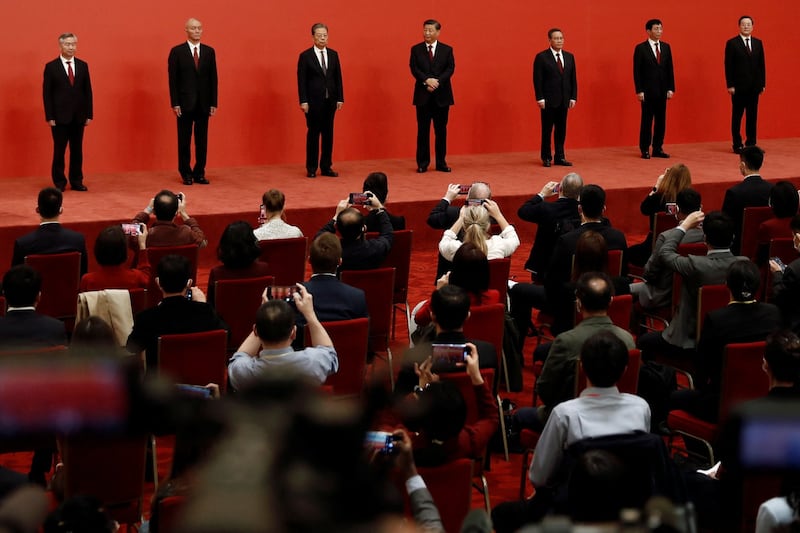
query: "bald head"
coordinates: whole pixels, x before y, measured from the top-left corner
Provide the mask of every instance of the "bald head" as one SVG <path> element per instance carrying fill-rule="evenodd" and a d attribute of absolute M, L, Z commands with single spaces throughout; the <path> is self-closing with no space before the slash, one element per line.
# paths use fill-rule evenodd
<path fill-rule="evenodd" d="M 472 185 L 468 193 L 468 199 L 491 199 L 491 190 L 488 184 L 484 182 L 476 182 L 472 184 Z"/>
<path fill-rule="evenodd" d="M 185 31 L 186 31 L 188 40 L 195 44 L 200 42 L 202 36 L 203 28 L 202 23 L 198 19 L 194 18 L 189 18 L 185 24 Z"/>
<path fill-rule="evenodd" d="M 580 175 L 576 173 L 569 173 L 562 178 L 560 189 L 561 196 L 567 198 L 578 199 L 580 195 L 583 185 L 583 181 Z"/>

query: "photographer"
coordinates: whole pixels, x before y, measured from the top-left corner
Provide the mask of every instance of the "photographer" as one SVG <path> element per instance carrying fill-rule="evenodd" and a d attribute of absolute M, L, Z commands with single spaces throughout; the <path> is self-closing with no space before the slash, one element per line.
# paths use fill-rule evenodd
<path fill-rule="evenodd" d="M 176 194 L 168 190 L 162 190 L 151 199 L 144 211 L 138 213 L 133 219 L 133 223 L 149 224 L 150 220 L 150 215 L 154 213 L 156 218 L 150 227 L 146 242 L 147 247 L 172 246 L 195 244 L 202 248 L 208 244 L 204 233 L 196 220 L 188 215 L 186 208 L 187 203 L 184 193 Z M 180 225 L 175 224 L 174 220 L 179 214 L 184 224 Z"/>

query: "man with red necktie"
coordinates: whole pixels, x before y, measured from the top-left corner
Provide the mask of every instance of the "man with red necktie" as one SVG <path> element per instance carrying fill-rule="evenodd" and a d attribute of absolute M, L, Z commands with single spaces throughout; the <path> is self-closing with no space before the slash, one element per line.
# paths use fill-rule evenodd
<path fill-rule="evenodd" d="M 761 40 L 752 36 L 753 26 L 753 19 L 748 16 L 741 16 L 739 20 L 739 35 L 727 41 L 725 49 L 725 70 L 727 91 L 731 95 L 732 107 L 731 130 L 734 153 L 740 153 L 745 146 L 755 146 L 757 142 L 757 116 L 759 95 L 765 90 L 765 62 L 763 45 Z M 743 115 L 745 115 L 746 122 L 745 131 L 746 137 L 743 145 L 740 129 Z"/>

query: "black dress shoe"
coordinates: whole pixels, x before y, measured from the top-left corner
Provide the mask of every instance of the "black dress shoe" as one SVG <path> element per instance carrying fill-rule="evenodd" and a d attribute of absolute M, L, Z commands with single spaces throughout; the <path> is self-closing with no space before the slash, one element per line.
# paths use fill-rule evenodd
<path fill-rule="evenodd" d="M 647 152 L 642 152 L 641 154 L 641 158 L 644 159 L 649 159 L 651 158 L 649 153 Z"/>
<path fill-rule="evenodd" d="M 80 192 L 88 191 L 88 189 L 85 185 L 81 184 L 76 184 L 78 185 L 71 185 L 71 189 L 75 191 L 82 191 Z"/>
<path fill-rule="evenodd" d="M 418 167 L 417 169 L 417 173 L 423 173 L 427 172 L 427 167 Z"/>
<path fill-rule="evenodd" d="M 544 167 L 551 167 L 551 160 L 547 159 L 549 160 L 543 160 L 542 163 Z"/>
<path fill-rule="evenodd" d="M 452 171 L 451 167 L 447 166 L 436 166 L 436 171 L 442 172 L 449 173 Z"/>
<path fill-rule="evenodd" d="M 193 181 L 191 177 L 183 177 L 182 180 L 183 185 L 187 185 L 188 186 L 193 184 Z"/>
<path fill-rule="evenodd" d="M 330 177 L 337 177 L 339 176 L 338 172 L 331 170 L 333 169 L 330 169 L 326 170 L 322 170 L 320 174 L 323 176 Z"/>
<path fill-rule="evenodd" d="M 307 177 L 310 178 L 315 178 L 316 176 L 316 172 L 312 171 L 308 171 L 310 172 L 307 172 Z"/>
<path fill-rule="evenodd" d="M 564 166 L 571 166 L 574 165 L 570 162 L 564 159 L 555 159 L 554 163 L 555 165 Z"/>
<path fill-rule="evenodd" d="M 196 177 L 193 179 L 194 183 L 196 183 L 206 185 L 211 183 L 204 177 Z"/>
<path fill-rule="evenodd" d="M 666 153 L 662 150 L 657 150 L 659 151 L 653 151 L 652 156 L 652 157 L 661 158 L 670 158 L 670 155 Z"/>

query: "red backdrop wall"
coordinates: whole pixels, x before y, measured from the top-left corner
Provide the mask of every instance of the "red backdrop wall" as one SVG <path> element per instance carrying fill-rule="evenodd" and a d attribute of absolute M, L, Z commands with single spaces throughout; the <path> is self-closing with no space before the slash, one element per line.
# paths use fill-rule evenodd
<path fill-rule="evenodd" d="M 267 0 L 168 2 L 154 0 L 120 3 L 92 0 L 67 4 L 48 0 L 10 3 L 4 8 L 7 59 L 0 70 L 0 90 L 3 96 L 0 132 L 0 177 L 49 175 L 51 141 L 41 104 L 42 65 L 58 55 L 57 36 L 67 30 L 79 35 L 78 55 L 90 63 L 95 99 L 95 120 L 85 133 L 86 174 L 176 168 L 175 125 L 168 101 L 166 59 L 169 47 L 184 41 L 183 22 L 191 15 L 204 21 L 204 41 L 218 50 L 220 108 L 210 127 L 209 168 L 294 162 L 303 165 L 305 123 L 298 108 L 295 71 L 298 52 L 311 45 L 310 25 L 324 20 L 330 27 L 330 44 L 342 57 L 346 104 L 336 121 L 335 160 L 405 158 L 413 165 L 415 127 L 408 59 L 409 46 L 421 40 L 421 22 L 431 16 L 443 22 L 441 40 L 455 47 L 456 71 L 453 79 L 456 103 L 450 114 L 450 154 L 538 151 L 539 121 L 532 94 L 531 65 L 534 54 L 547 46 L 546 30 L 555 25 L 565 32 L 566 48 L 576 54 L 579 83 L 579 104 L 570 114 L 568 147 L 636 145 L 640 110 L 632 91 L 632 47 L 645 39 L 644 21 L 653 16 L 664 21 L 664 40 L 673 46 L 677 92 L 668 109 L 667 143 L 729 140 L 729 101 L 724 84 L 723 57 L 724 41 L 737 33 L 737 17 L 744 12 L 755 18 L 755 34 L 765 40 L 768 85 L 760 109 L 760 138 L 798 137 L 800 79 L 796 73 L 800 34 L 796 29 L 800 2 L 678 1 L 660 3 L 657 11 L 633 0 L 606 2 L 591 0 L 552 3 L 511 0 L 506 2 L 350 0 L 344 2 Z"/>

